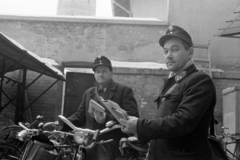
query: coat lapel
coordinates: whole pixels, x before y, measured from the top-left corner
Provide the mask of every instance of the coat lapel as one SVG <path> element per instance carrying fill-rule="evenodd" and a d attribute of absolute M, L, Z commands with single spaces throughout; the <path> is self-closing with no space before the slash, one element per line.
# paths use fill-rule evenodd
<path fill-rule="evenodd" d="M 194 64 L 190 65 L 190 66 L 186 68 L 182 71 L 174 76 L 170 78 L 166 77 L 163 79 L 164 83 L 164 85 L 161 92 L 158 97 L 153 101 L 156 102 L 157 102 L 157 107 L 158 109 L 160 105 L 162 100 L 161 100 L 163 95 L 168 91 L 168 89 L 176 83 L 180 83 L 183 79 L 194 72 L 198 71 L 197 70 Z"/>
<path fill-rule="evenodd" d="M 103 98 L 110 100 L 111 100 L 113 96 L 114 90 L 116 90 L 117 84 L 117 83 L 112 80 L 111 80 L 105 94 L 105 97 Z"/>
<path fill-rule="evenodd" d="M 87 96 L 86 102 L 87 100 L 86 104 L 85 109 L 86 107 L 86 128 L 93 129 L 94 119 L 89 113 L 88 111 L 89 109 L 89 105 L 90 99 L 94 99 L 95 101 L 94 90 L 94 89 L 90 91 L 89 96 L 88 98 Z"/>

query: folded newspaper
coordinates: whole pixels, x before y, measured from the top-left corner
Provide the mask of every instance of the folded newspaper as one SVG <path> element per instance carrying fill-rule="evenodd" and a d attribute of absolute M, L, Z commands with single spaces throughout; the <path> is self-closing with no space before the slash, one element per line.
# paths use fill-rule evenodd
<path fill-rule="evenodd" d="M 105 100 L 101 102 L 105 105 L 105 106 L 108 111 L 109 109 L 109 111 L 116 119 L 119 123 L 120 118 L 127 120 L 129 119 L 129 118 L 125 110 L 124 110 L 116 103 L 110 100 Z M 100 112 L 101 112 L 105 111 L 105 108 L 92 99 L 90 100 L 89 109 L 89 113 L 93 112 L 93 109 L 95 109 L 99 111 Z"/>
<path fill-rule="evenodd" d="M 105 112 L 105 108 L 103 107 L 94 100 L 92 99 L 90 99 L 89 107 L 88 111 L 90 115 L 93 115 L 93 111 L 96 110 L 101 113 Z"/>

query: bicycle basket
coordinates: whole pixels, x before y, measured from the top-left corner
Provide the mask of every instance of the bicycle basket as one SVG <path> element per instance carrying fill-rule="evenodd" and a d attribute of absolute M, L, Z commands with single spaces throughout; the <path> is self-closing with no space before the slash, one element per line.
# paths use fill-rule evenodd
<path fill-rule="evenodd" d="M 26 160 L 54 160 L 58 158 L 58 155 L 54 154 L 49 151 L 45 149 L 40 145 L 36 143 L 32 143 L 26 156 Z"/>

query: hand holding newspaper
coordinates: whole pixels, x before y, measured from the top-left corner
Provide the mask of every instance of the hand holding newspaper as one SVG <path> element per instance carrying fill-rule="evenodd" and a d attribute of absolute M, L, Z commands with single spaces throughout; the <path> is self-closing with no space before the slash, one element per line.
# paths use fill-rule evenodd
<path fill-rule="evenodd" d="M 93 110 L 97 110 L 99 112 L 105 112 L 105 108 L 103 107 L 94 100 L 92 99 L 90 99 L 89 107 L 88 111 L 91 115 L 93 112 Z"/>
<path fill-rule="evenodd" d="M 114 116 L 116 120 L 120 123 L 120 118 L 127 120 L 129 119 L 129 118 L 125 110 L 124 110 L 116 103 L 110 100 L 106 100 L 102 101 L 102 102 L 105 106 L 108 111 Z M 102 112 L 105 112 L 105 108 L 99 104 L 95 101 L 91 99 L 90 101 L 89 108 L 90 113 L 92 109 L 95 109 Z"/>
<path fill-rule="evenodd" d="M 89 105 L 89 109 L 88 111 L 94 118 L 98 123 L 103 124 L 105 123 L 106 115 L 105 108 L 104 108 L 95 101 L 91 99 Z"/>

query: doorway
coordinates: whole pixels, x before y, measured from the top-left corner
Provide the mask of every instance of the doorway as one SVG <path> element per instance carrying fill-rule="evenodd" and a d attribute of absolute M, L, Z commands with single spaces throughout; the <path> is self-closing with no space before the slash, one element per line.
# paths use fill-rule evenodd
<path fill-rule="evenodd" d="M 86 72 L 80 69 L 76 70 L 78 71 L 70 71 L 66 72 L 66 80 L 65 87 L 64 95 L 65 93 L 62 114 L 63 116 L 68 117 L 74 113 L 75 112 L 76 112 L 79 106 L 82 101 L 82 97 L 85 91 L 91 87 L 95 86 L 96 83 L 93 72 L 92 71 L 88 72 Z"/>

